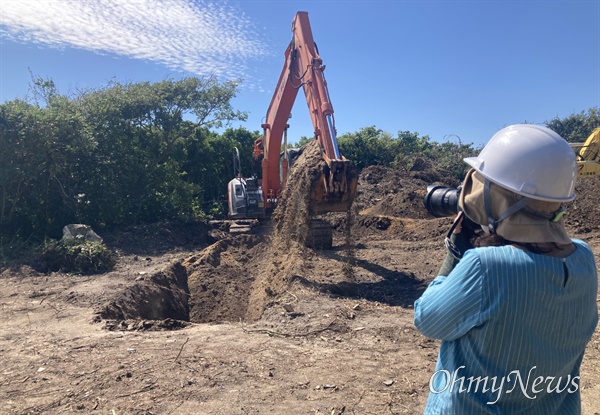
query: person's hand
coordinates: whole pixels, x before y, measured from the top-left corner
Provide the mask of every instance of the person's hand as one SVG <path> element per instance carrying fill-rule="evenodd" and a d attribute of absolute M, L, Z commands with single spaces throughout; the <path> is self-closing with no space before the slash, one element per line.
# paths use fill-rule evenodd
<path fill-rule="evenodd" d="M 461 233 L 462 229 L 462 222 L 464 214 L 462 211 L 460 212 L 459 212 L 454 221 L 452 229 L 453 229 L 452 233 L 457 234 Z"/>
<path fill-rule="evenodd" d="M 462 232 L 462 226 L 464 214 L 461 210 L 456 217 L 445 239 L 445 244 L 452 256 L 457 259 L 461 259 L 465 252 L 473 247 L 470 241 L 470 232 Z"/>

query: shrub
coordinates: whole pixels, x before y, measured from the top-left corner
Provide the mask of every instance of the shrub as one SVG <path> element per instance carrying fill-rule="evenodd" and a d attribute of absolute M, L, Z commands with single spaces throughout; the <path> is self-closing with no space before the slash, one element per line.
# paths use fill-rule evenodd
<path fill-rule="evenodd" d="M 112 270 L 116 263 L 115 254 L 103 243 L 87 241 L 61 242 L 52 241 L 46 243 L 40 258 L 43 272 L 61 271 L 79 274 L 94 274 L 106 272 Z"/>

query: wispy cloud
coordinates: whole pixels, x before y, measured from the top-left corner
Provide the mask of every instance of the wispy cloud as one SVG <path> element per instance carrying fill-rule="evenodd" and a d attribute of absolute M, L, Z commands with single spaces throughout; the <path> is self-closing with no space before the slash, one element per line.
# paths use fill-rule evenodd
<path fill-rule="evenodd" d="M 178 71 L 185 71 L 198 75 L 214 75 L 220 78 L 243 78 L 248 75 L 250 62 L 264 57 L 267 49 L 257 33 L 251 20 L 240 11 L 221 1 L 217 3 L 199 0 L 2 0 L 0 7 L 0 35 L 19 42 L 41 44 L 57 48 L 73 47 L 91 51 L 156 62 Z"/>

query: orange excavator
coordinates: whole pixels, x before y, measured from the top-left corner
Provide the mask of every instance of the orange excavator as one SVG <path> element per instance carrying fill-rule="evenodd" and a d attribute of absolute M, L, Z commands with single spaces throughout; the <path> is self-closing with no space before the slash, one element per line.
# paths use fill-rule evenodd
<path fill-rule="evenodd" d="M 285 58 L 284 65 L 268 109 L 265 121 L 262 125 L 264 135 L 255 141 L 253 154 L 256 159 L 262 158 L 262 179 L 252 178 L 243 178 L 240 171 L 236 168 L 236 176 L 228 185 L 229 218 L 254 218 L 269 217 L 275 208 L 285 186 L 290 166 L 287 147 L 287 127 L 293 105 L 300 88 L 303 89 L 314 129 L 314 137 L 319 142 L 324 163 L 317 180 L 312 183 L 310 191 L 310 209 L 313 214 L 344 211 L 349 210 L 356 194 L 357 175 L 353 166 L 340 152 L 337 142 L 333 107 L 331 103 L 324 75 L 325 68 L 313 38 L 307 12 L 298 12 L 292 23 L 292 39 L 284 54 Z M 282 140 L 285 148 L 282 153 Z"/>

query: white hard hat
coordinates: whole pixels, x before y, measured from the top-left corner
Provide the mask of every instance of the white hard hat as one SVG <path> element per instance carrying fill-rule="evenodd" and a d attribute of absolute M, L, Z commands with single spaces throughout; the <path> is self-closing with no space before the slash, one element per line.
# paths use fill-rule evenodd
<path fill-rule="evenodd" d="M 506 127 L 495 134 L 485 146 L 477 157 L 464 158 L 464 161 L 489 180 L 518 194 L 534 199 L 553 202 L 560 202 L 569 201 L 575 198 L 574 190 L 577 174 L 577 166 L 576 155 L 567 142 L 555 132 L 545 127 L 529 124 L 517 124 Z"/>

